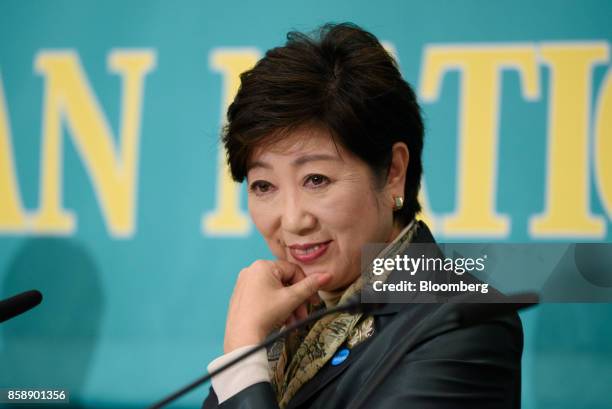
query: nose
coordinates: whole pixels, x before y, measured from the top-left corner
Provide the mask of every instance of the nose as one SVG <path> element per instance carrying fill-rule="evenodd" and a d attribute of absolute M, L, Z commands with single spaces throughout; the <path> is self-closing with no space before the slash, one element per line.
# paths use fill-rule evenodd
<path fill-rule="evenodd" d="M 302 235 L 306 234 L 316 227 L 316 218 L 310 209 L 312 203 L 302 196 L 297 192 L 289 192 L 284 196 L 283 211 L 281 221 L 283 230 L 294 235 Z"/>

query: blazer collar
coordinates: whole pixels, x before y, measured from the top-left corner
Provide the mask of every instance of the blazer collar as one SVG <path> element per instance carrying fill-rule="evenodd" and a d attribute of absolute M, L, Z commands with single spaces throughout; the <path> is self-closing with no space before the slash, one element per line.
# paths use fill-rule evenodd
<path fill-rule="evenodd" d="M 412 240 L 412 243 L 436 243 L 436 242 L 429 228 L 423 221 L 419 220 L 418 222 L 418 228 L 416 233 Z M 411 304 L 399 303 L 388 303 L 374 310 L 370 313 L 375 316 L 380 315 L 394 314 L 406 308 Z M 390 275 L 391 276 L 397 272 L 393 271 Z"/>

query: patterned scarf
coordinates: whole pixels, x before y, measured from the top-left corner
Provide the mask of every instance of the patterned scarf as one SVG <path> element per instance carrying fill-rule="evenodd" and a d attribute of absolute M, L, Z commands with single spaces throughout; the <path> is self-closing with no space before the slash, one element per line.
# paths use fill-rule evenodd
<path fill-rule="evenodd" d="M 346 343 L 348 347 L 352 348 L 372 335 L 374 331 L 374 321 L 371 315 L 365 316 L 361 313 L 352 314 L 346 313 L 335 313 L 323 317 L 309 327 L 291 334 L 284 340 L 280 340 L 268 349 L 269 368 L 271 381 L 280 408 L 284 409 L 290 400 L 305 383 L 314 377 L 317 373 L 333 356 L 339 347 Z M 392 257 L 402 252 L 410 243 L 416 232 L 418 224 L 414 219 L 392 242 L 375 257 Z M 354 295 L 360 292 L 362 285 L 361 276 L 346 289 L 340 298 L 338 304 L 344 303 Z M 310 312 L 324 307 L 323 303 L 310 307 Z"/>

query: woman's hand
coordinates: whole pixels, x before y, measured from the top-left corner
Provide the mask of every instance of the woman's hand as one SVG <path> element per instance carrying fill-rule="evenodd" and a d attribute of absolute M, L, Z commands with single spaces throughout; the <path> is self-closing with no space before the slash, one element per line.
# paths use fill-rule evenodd
<path fill-rule="evenodd" d="M 266 260 L 258 260 L 240 272 L 231 298 L 227 317 L 224 344 L 224 353 L 228 353 L 240 347 L 260 343 L 274 329 L 280 327 L 283 323 L 305 318 L 307 314 L 306 303 L 314 298 L 319 288 L 327 283 L 331 277 L 329 273 L 317 274 L 306 277 L 300 266 L 281 260 L 272 261 Z"/>

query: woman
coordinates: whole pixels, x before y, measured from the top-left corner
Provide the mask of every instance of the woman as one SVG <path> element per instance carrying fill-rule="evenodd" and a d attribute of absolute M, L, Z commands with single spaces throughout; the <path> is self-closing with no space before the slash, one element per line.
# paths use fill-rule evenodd
<path fill-rule="evenodd" d="M 276 260 L 258 260 L 240 272 L 228 309 L 223 356 L 208 365 L 211 371 L 263 340 L 269 333 L 283 325 L 305 317 L 312 308 L 333 307 L 360 292 L 361 248 L 368 243 L 388 243 L 385 254 L 398 254 L 413 242 L 434 242 L 425 224 L 414 219 L 420 208 L 417 197 L 422 169 L 423 126 L 414 91 L 402 78 L 396 64 L 373 35 L 351 24 L 324 25 L 313 38 L 293 31 L 284 46 L 269 50 L 253 69 L 241 75 L 241 87 L 228 112 L 228 124 L 223 138 L 232 175 L 236 181 L 248 180 L 248 210 L 257 229 L 265 239 Z M 439 304 L 390 304 L 369 314 L 334 313 L 321 319 L 311 326 L 215 377 L 204 408 L 344 408 L 376 372 L 376 364 L 386 351 L 407 336 L 398 329 L 411 323 L 418 324 L 439 308 Z M 522 351 L 522 329 L 516 314 L 481 325 L 452 331 L 432 339 L 407 354 L 369 400 L 368 406 L 387 408 L 410 407 L 442 408 L 453 407 L 512 408 L 520 406 L 520 362 Z"/>

